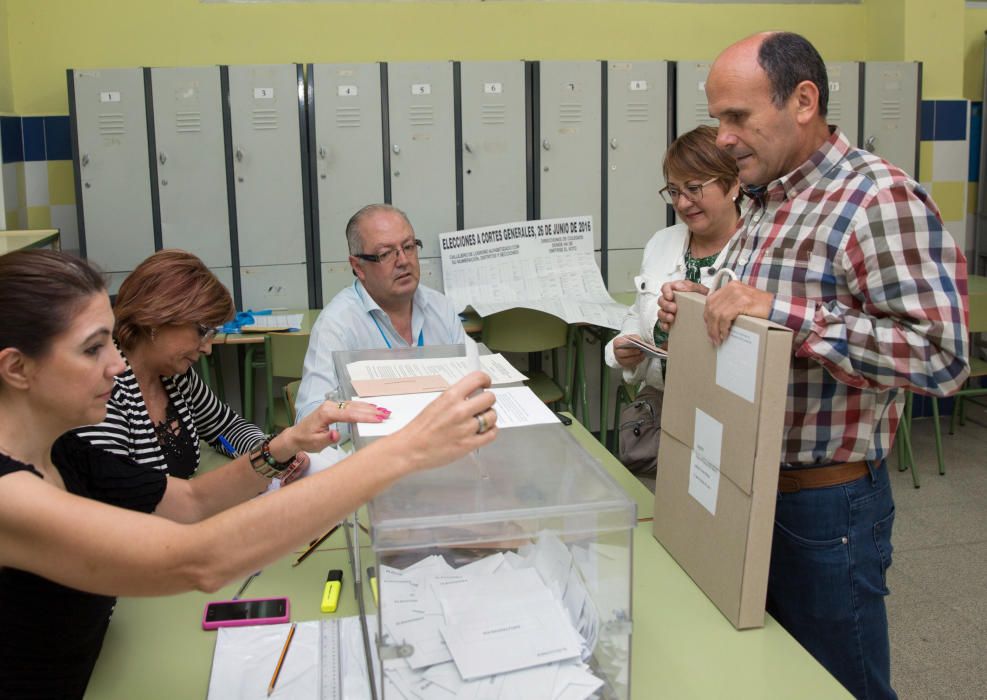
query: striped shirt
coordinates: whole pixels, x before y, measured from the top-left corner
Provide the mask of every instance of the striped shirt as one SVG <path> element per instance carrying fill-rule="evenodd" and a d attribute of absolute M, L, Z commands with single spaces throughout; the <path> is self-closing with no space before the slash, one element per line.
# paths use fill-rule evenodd
<path fill-rule="evenodd" d="M 183 374 L 160 379 L 184 429 L 191 438 L 195 453 L 195 462 L 181 476 L 190 476 L 197 468 L 200 460 L 199 439 L 204 440 L 220 453 L 232 457 L 216 440 L 220 434 L 241 454 L 266 435 L 258 427 L 245 421 L 217 398 L 192 369 Z M 125 371 L 116 377 L 105 420 L 98 424 L 77 429 L 73 432 L 94 445 L 114 454 L 128 456 L 137 463 L 159 470 L 167 470 L 168 466 L 157 437 L 135 375 L 128 362 Z"/>
<path fill-rule="evenodd" d="M 769 319 L 794 331 L 782 461 L 790 467 L 886 458 L 894 437 L 904 400 L 903 388 L 940 397 L 959 389 L 968 373 L 966 260 L 944 228 L 937 208 L 925 190 L 902 170 L 865 151 L 854 149 L 838 129 L 801 167 L 762 188 L 747 211 L 741 231 L 731 243 L 725 260 L 742 282 L 775 294 Z"/>

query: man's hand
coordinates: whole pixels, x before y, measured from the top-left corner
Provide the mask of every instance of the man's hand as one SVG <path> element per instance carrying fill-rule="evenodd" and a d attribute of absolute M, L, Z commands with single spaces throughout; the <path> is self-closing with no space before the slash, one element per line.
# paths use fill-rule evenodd
<path fill-rule="evenodd" d="M 685 280 L 664 283 L 661 288 L 661 293 L 658 299 L 658 318 L 661 329 L 667 333 L 674 321 L 677 310 L 677 306 L 675 302 L 675 291 L 696 292 L 705 295 L 710 292 L 705 286 Z"/>
<path fill-rule="evenodd" d="M 718 346 L 726 340 L 734 320 L 741 314 L 764 319 L 769 317 L 774 297 L 772 293 L 764 291 L 737 281 L 732 281 L 716 291 L 709 293 L 705 307 L 704 318 L 706 322 L 708 335 L 714 346 Z"/>
<path fill-rule="evenodd" d="M 635 345 L 623 342 L 623 338 L 635 338 L 640 340 L 640 336 L 635 334 L 617 337 L 614 341 L 613 348 L 615 359 L 622 368 L 632 370 L 640 364 L 645 358 L 643 351 Z"/>

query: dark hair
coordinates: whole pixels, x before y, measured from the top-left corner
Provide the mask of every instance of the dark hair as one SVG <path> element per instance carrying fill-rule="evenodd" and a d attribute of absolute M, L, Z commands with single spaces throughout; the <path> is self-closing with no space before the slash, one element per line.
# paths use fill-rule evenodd
<path fill-rule="evenodd" d="M 717 130 L 710 126 L 702 125 L 681 135 L 671 143 L 665 154 L 662 165 L 663 174 L 667 183 L 670 172 L 680 175 L 687 179 L 694 178 L 704 181 L 715 176 L 721 189 L 725 194 L 740 179 L 736 159 L 716 145 Z M 735 202 L 736 207 L 739 213 L 739 202 Z"/>
<path fill-rule="evenodd" d="M 149 337 L 152 328 L 172 324 L 199 323 L 210 326 L 217 326 L 231 319 L 235 313 L 235 307 L 229 292 L 199 258 L 183 250 L 168 249 L 157 252 L 142 262 L 123 282 L 117 295 L 114 311 L 116 318 L 115 337 L 124 350 L 131 349 L 143 337 Z"/>
<path fill-rule="evenodd" d="M 360 227 L 364 219 L 373 214 L 380 212 L 390 212 L 399 215 L 413 231 L 413 227 L 404 211 L 389 204 L 376 203 L 366 205 L 353 214 L 346 226 L 346 236 L 350 255 L 356 255 L 362 253 L 362 240 Z"/>
<path fill-rule="evenodd" d="M 815 84 L 819 93 L 818 109 L 820 115 L 825 116 L 828 108 L 829 88 L 828 77 L 824 61 L 813 45 L 803 36 L 790 32 L 778 32 L 768 35 L 761 43 L 758 54 L 758 63 L 768 76 L 772 86 L 773 102 L 780 109 L 792 94 L 799 83 L 808 80 Z"/>
<path fill-rule="evenodd" d="M 48 351 L 55 338 L 67 330 L 73 317 L 94 294 L 105 292 L 106 286 L 102 274 L 84 260 L 61 252 L 38 249 L 16 251 L 0 256 L 0 350 L 13 346 L 29 357 L 41 357 Z"/>

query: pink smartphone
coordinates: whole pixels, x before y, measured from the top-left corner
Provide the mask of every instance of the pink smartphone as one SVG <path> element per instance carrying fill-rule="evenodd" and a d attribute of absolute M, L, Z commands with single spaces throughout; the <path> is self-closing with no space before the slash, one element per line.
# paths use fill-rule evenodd
<path fill-rule="evenodd" d="M 283 623 L 288 622 L 290 618 L 290 604 L 287 598 L 280 598 L 219 601 L 208 603 L 205 609 L 202 622 L 203 629 L 210 630 L 226 626 L 244 626 Z"/>

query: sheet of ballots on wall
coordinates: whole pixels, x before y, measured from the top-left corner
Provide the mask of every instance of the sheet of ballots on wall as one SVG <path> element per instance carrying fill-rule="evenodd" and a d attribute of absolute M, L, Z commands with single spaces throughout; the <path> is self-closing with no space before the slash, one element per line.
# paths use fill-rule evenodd
<path fill-rule="evenodd" d="M 517 222 L 439 234 L 444 290 L 460 312 L 470 306 L 482 317 L 513 308 L 528 308 L 552 314 L 570 323 L 584 323 L 618 330 L 627 308 L 609 296 L 594 255 L 592 217 L 576 217 Z"/>

